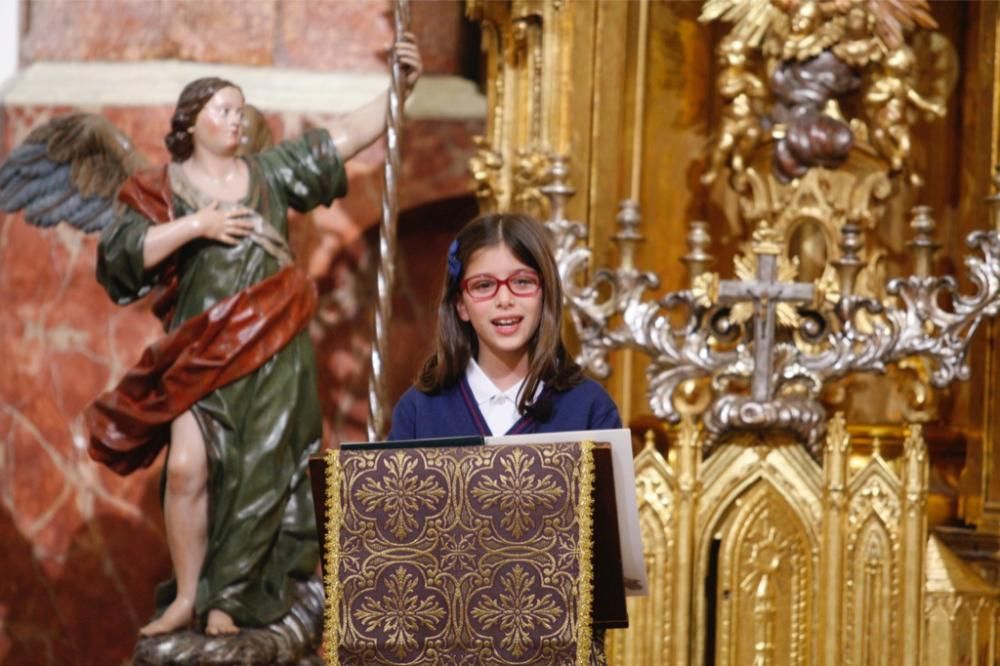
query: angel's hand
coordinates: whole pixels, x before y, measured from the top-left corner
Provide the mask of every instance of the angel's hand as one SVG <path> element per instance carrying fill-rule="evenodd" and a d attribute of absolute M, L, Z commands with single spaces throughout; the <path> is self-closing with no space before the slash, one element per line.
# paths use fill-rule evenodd
<path fill-rule="evenodd" d="M 192 224 L 196 229 L 199 236 L 220 242 L 229 245 L 236 245 L 243 238 L 251 234 L 255 229 L 255 223 L 253 219 L 253 211 L 244 207 L 236 208 L 224 211 L 219 209 L 218 201 L 214 201 L 194 214 Z"/>
<path fill-rule="evenodd" d="M 395 43 L 394 48 L 395 53 L 398 58 L 401 65 L 404 77 L 404 82 L 407 92 L 412 91 L 422 73 L 422 59 L 413 33 L 407 32 L 400 40 Z"/>

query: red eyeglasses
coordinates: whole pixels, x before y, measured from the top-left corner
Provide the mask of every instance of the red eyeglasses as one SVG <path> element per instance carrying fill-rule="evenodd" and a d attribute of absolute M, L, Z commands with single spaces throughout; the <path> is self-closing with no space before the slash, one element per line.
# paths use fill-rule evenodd
<path fill-rule="evenodd" d="M 476 275 L 463 280 L 461 284 L 462 289 L 474 300 L 479 301 L 493 298 L 498 292 L 502 284 L 506 285 L 508 289 L 514 296 L 523 297 L 534 296 L 541 288 L 541 279 L 536 273 L 528 271 L 518 271 L 504 279 L 488 274 Z"/>

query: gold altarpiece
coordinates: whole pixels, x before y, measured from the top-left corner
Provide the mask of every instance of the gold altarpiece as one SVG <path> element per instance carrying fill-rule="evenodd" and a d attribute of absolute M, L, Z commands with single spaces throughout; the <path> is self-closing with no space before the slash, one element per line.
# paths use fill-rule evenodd
<path fill-rule="evenodd" d="M 968 232 L 998 226 L 991 167 L 1000 163 L 1000 66 L 997 3 L 798 2 L 717 0 L 705 2 L 534 0 L 467 1 L 467 17 L 481 25 L 488 125 L 470 167 L 483 210 L 525 209 L 552 223 L 582 222 L 587 268 L 572 274 L 582 284 L 611 265 L 634 286 L 640 270 L 656 273 L 643 298 L 684 289 L 708 304 L 720 303 L 720 274 L 751 284 L 768 256 L 775 256 L 779 282 L 802 281 L 815 308 L 853 294 L 895 307 L 903 296 L 886 293 L 887 278 L 961 273 Z M 703 376 L 680 383 L 669 399 L 680 426 L 654 415 L 656 360 L 643 345 L 607 345 L 608 386 L 636 436 L 637 491 L 652 594 L 630 602 L 631 629 L 610 634 L 607 653 L 611 664 L 1000 664 L 1000 592 L 1000 420 L 1000 326 L 988 317 L 971 344 L 969 380 L 934 388 L 932 364 L 918 353 L 893 358 L 876 372 L 832 372 L 813 402 L 823 405 L 809 432 L 777 426 L 744 433 L 704 418 L 727 383 Z M 836 54 L 845 81 L 814 110 L 829 129 L 827 150 L 849 129 L 853 143 L 838 156 L 824 153 L 805 166 L 796 161 L 795 104 L 788 102 L 788 121 L 774 110 L 781 94 L 773 75 L 786 62 L 792 89 L 827 50 Z M 788 328 L 798 324 L 794 308 L 776 308 L 780 340 L 809 347 Z M 604 312 L 606 327 L 622 331 L 627 312 Z M 749 321 L 757 310 L 735 304 L 729 319 Z M 756 393 L 748 370 L 736 390 Z"/>

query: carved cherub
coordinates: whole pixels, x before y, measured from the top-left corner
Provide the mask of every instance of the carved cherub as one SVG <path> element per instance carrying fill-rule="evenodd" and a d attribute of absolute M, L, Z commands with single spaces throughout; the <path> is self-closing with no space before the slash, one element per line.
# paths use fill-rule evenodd
<path fill-rule="evenodd" d="M 761 139 L 760 108 L 766 92 L 762 81 L 746 67 L 747 61 L 744 43 L 732 37 L 728 37 L 719 44 L 719 61 L 723 68 L 718 78 L 718 92 L 723 101 L 721 129 L 711 158 L 710 167 L 702 177 L 701 182 L 706 185 L 712 184 L 724 167 L 729 166 L 735 178 L 745 170 L 747 159 Z"/>
<path fill-rule="evenodd" d="M 765 56 L 785 61 L 805 61 L 826 50 L 831 50 L 851 66 L 862 67 L 902 44 L 904 33 L 916 27 L 936 28 L 927 0 L 706 0 L 699 20 L 706 23 L 718 20 L 733 23 L 732 34 L 745 43 L 748 49 L 761 49 Z"/>
<path fill-rule="evenodd" d="M 865 105 L 871 125 L 870 135 L 873 146 L 889 161 L 891 170 L 898 173 L 904 167 L 911 151 L 910 127 L 913 117 L 912 109 L 937 118 L 944 117 L 946 110 L 943 102 L 925 99 L 914 87 L 913 70 L 915 59 L 912 49 L 905 45 L 901 45 L 885 57 L 883 65 L 875 76 L 864 98 Z"/>

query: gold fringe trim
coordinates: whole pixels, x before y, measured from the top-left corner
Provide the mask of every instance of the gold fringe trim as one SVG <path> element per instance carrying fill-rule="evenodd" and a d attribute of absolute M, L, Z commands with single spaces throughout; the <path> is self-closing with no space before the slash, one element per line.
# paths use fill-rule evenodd
<path fill-rule="evenodd" d="M 340 497 L 343 476 L 339 456 L 339 449 L 329 449 L 326 453 L 326 524 L 324 572 L 324 585 L 326 600 L 324 615 L 324 625 L 323 638 L 325 654 L 325 663 L 329 666 L 339 666 L 339 615 L 342 593 L 339 580 L 340 534 L 342 519 L 342 508 Z"/>
<path fill-rule="evenodd" d="M 593 549 L 593 493 L 595 470 L 593 456 L 593 441 L 582 441 L 581 446 L 581 456 L 579 470 L 578 522 L 580 527 L 579 546 L 579 565 L 580 573 L 578 586 L 577 643 L 576 666 L 589 666 L 592 648 L 592 629 L 593 579 L 592 557 Z"/>

